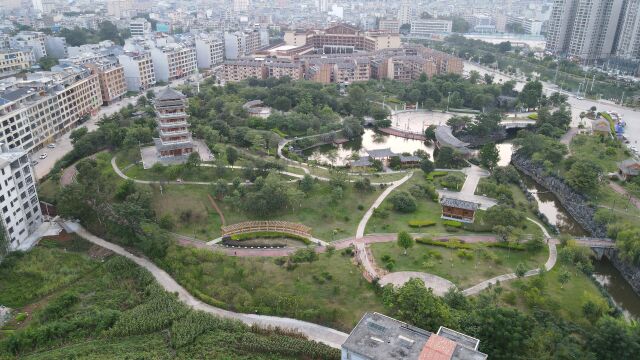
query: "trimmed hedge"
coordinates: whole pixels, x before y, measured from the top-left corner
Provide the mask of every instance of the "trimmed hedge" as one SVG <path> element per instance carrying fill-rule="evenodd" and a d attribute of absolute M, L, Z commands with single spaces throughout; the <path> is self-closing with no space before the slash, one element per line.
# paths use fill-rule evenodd
<path fill-rule="evenodd" d="M 493 242 L 495 243 L 490 243 L 486 244 L 487 247 L 498 248 L 508 249 L 522 251 L 526 250 L 526 248 L 524 244 L 520 244 L 507 242 Z"/>
<path fill-rule="evenodd" d="M 445 176 L 449 173 L 446 171 L 433 171 L 426 175 L 426 179 L 429 180 L 433 181 L 435 177 L 440 177 Z"/>
<path fill-rule="evenodd" d="M 530 114 L 526 117 L 532 120 L 538 120 L 538 115 L 537 113 L 534 113 Z"/>
<path fill-rule="evenodd" d="M 457 228 L 462 228 L 463 224 L 463 223 L 458 221 L 452 220 L 445 220 L 444 222 L 443 220 L 443 225 L 450 227 Z"/>
<path fill-rule="evenodd" d="M 307 245 L 313 244 L 308 238 L 301 236 L 293 234 L 281 232 L 264 232 L 255 232 L 247 233 L 232 235 L 231 238 L 232 241 L 238 241 L 258 239 L 281 238 L 287 238 L 300 241 Z"/>
<path fill-rule="evenodd" d="M 408 225 L 413 228 L 418 228 L 434 226 L 436 225 L 436 222 L 435 221 L 427 220 L 410 220 L 409 222 L 408 220 Z"/>
<path fill-rule="evenodd" d="M 438 246 L 453 249 L 464 249 L 469 250 L 474 248 L 469 244 L 465 243 L 458 239 L 453 238 L 448 240 L 436 240 L 429 238 L 419 238 L 415 240 L 418 243 L 426 245 Z"/>

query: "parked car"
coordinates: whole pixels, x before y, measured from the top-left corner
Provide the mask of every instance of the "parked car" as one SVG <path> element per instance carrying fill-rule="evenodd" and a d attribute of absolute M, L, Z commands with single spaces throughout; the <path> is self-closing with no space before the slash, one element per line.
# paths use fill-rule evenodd
<path fill-rule="evenodd" d="M 47 153 L 44 153 L 40 155 L 39 158 L 42 159 L 46 159 L 48 155 Z"/>
<path fill-rule="evenodd" d="M 38 161 L 34 160 L 31 162 L 32 167 L 33 166 L 34 166 L 38 164 Z"/>
<path fill-rule="evenodd" d="M 51 149 L 52 149 L 56 147 L 56 144 L 52 143 L 46 146 Z"/>

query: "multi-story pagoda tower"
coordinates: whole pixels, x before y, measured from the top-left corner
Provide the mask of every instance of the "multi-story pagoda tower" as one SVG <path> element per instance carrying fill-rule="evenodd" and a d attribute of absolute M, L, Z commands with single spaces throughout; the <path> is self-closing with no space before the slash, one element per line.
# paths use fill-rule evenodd
<path fill-rule="evenodd" d="M 157 95 L 154 104 L 157 115 L 157 119 L 159 134 L 160 138 L 154 138 L 156 149 L 160 159 L 165 160 L 185 160 L 194 149 L 192 137 L 187 120 L 188 116 L 186 112 L 186 95 L 168 87 Z"/>

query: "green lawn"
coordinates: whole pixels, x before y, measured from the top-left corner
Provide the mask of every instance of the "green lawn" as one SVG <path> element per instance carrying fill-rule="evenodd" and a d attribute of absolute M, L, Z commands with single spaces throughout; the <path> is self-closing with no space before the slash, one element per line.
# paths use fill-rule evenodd
<path fill-rule="evenodd" d="M 574 266 L 569 264 L 558 263 L 551 271 L 545 273 L 542 277 L 538 276 L 516 280 L 501 284 L 503 290 L 500 303 L 504 306 L 514 306 L 527 312 L 542 308 L 555 315 L 586 326 L 587 322 L 581 308 L 587 300 L 605 302 L 604 298 L 592 280 Z M 569 281 L 563 286 L 558 279 L 560 274 L 566 269 L 570 275 Z M 529 287 L 534 289 L 528 291 Z"/>
<path fill-rule="evenodd" d="M 407 255 L 403 254 L 403 250 L 394 243 L 379 243 L 370 245 L 376 261 L 380 267 L 384 267 L 383 257 L 388 256 L 394 261 L 395 265 L 392 271 L 414 271 L 427 272 L 448 279 L 462 289 L 467 288 L 487 279 L 504 274 L 514 272 L 518 264 L 523 263 L 527 270 L 538 268 L 546 262 L 549 253 L 546 249 L 535 252 L 489 248 L 480 244 L 473 244 L 473 250 L 469 250 L 472 258 L 464 258 L 459 255 L 461 251 L 438 246 L 425 245 L 417 243 L 407 251 Z"/>
<path fill-rule="evenodd" d="M 401 231 L 420 232 L 436 234 L 441 234 L 446 232 L 441 219 L 441 207 L 438 203 L 425 198 L 416 199 L 417 205 L 416 211 L 411 213 L 401 213 L 393 210 L 388 197 L 380 206 L 379 209 L 386 213 L 386 217 L 374 214 L 370 219 L 366 228 L 365 233 L 396 233 Z M 414 184 L 425 184 L 427 183 L 421 171 L 416 171 L 412 178 L 396 189 L 393 192 L 404 191 L 408 191 Z M 407 223 L 411 220 L 428 220 L 436 222 L 435 226 L 428 227 L 420 229 L 411 228 Z"/>
<path fill-rule="evenodd" d="M 281 220 L 302 223 L 312 228 L 312 235 L 323 240 L 330 241 L 354 236 L 358 224 L 363 215 L 380 193 L 378 187 L 368 192 L 359 192 L 354 189 L 352 184 L 347 184 L 341 200 L 333 202 L 331 198 L 332 189 L 327 182 L 316 182 L 314 188 L 307 197 L 302 198 L 293 208 L 286 209 L 270 216 L 268 220 Z M 153 206 L 159 218 L 167 214 L 173 218 L 176 227 L 173 231 L 182 234 L 206 240 L 214 239 L 220 235 L 221 220 L 211 205 L 206 195 L 212 190 L 209 186 L 187 185 L 163 185 L 161 194 L 159 186 L 153 184 Z M 224 214 L 227 224 L 231 224 L 251 220 L 260 220 L 255 215 L 245 212 L 229 200 L 218 200 L 217 202 Z M 298 184 L 289 184 L 291 188 L 295 188 Z"/>
<path fill-rule="evenodd" d="M 163 181 L 172 181 L 179 179 L 185 181 L 208 182 L 214 182 L 222 179 L 227 182 L 231 182 L 236 177 L 244 181 L 246 178 L 242 170 L 238 169 L 227 169 L 229 168 L 219 169 L 214 167 L 202 166 L 196 169 L 186 170 L 177 174 L 172 172 L 172 167 L 165 167 L 158 169 L 143 169 L 142 165 L 137 164 L 125 170 L 121 169 L 129 178 L 140 180 Z M 285 179 L 290 180 L 290 177 L 282 175 Z"/>
<path fill-rule="evenodd" d="M 344 331 L 349 331 L 366 311 L 383 311 L 381 299 L 377 296 L 372 286 L 363 277 L 360 270 L 353 264 L 351 258 L 338 253 L 332 255 L 322 254 L 317 262 L 299 264 L 294 270 L 288 270 L 281 266 L 275 264 L 275 258 L 243 258 L 229 257 L 203 249 L 172 247 L 164 261 L 165 267 L 176 279 L 193 293 L 200 293 L 226 304 L 231 309 L 244 312 L 289 316 L 304 320 L 330 325 Z"/>
<path fill-rule="evenodd" d="M 617 171 L 617 167 L 616 162 L 630 158 L 630 155 L 620 143 L 611 141 L 609 142 L 601 142 L 600 136 L 577 135 L 572 141 L 570 145 L 571 155 L 576 158 L 590 160 L 601 166 L 605 172 L 613 172 Z"/>

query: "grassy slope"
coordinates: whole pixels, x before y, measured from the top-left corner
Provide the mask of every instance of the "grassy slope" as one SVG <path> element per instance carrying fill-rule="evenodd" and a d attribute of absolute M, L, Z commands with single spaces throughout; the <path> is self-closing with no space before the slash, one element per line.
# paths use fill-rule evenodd
<path fill-rule="evenodd" d="M 146 307 L 156 297 L 150 287 L 158 288 L 153 279 L 145 270 L 122 258 L 103 253 L 96 258 L 99 253 L 82 239 L 61 243 L 49 241 L 23 255 L 11 255 L 0 267 L 0 304 L 10 305 L 17 311 L 28 312 L 29 316 L 22 323 L 10 322 L 0 332 L 0 360 L 15 358 L 7 347 L 12 336 L 26 336 L 31 333 L 39 334 L 34 343 L 22 341 L 21 358 L 32 359 L 67 359 L 72 358 L 95 359 L 183 359 L 206 358 L 271 360 L 301 358 L 290 354 L 277 354 L 268 350 L 278 346 L 294 352 L 309 343 L 278 335 L 252 333 L 247 327 L 227 322 L 195 336 L 195 341 L 177 347 L 172 341 L 188 335 L 192 327 L 173 328 L 171 323 L 183 321 L 181 315 L 165 324 L 127 335 L 112 331 L 119 326 L 132 324 L 132 329 L 140 329 L 141 325 L 176 313 L 158 314 L 156 319 L 149 319 L 149 315 L 136 310 Z M 66 331 L 66 327 L 80 319 L 101 317 L 107 319 L 103 314 L 114 314 L 115 318 L 109 322 L 100 323 L 101 329 L 84 324 L 91 323 L 82 319 L 82 326 Z M 72 293 L 78 300 L 53 312 L 53 304 Z M 167 297 L 169 302 L 178 303 L 174 297 L 161 291 L 159 295 Z M 46 279 L 47 288 L 39 286 L 33 279 Z M 117 318 L 128 318 L 124 323 L 118 323 Z M 185 308 L 171 304 L 168 308 Z M 293 347 L 281 346 L 287 343 Z"/>
<path fill-rule="evenodd" d="M 244 312 L 284 315 L 314 322 L 327 324 L 346 331 L 350 330 L 366 311 L 383 311 L 382 303 L 371 286 L 362 276 L 358 268 L 351 263 L 351 258 L 338 254 L 331 256 L 323 254 L 317 262 L 299 264 L 297 268 L 289 270 L 275 264 L 274 258 L 245 258 L 227 257 L 207 250 L 173 247 L 166 258 L 165 265 L 181 284 L 227 304 L 233 309 Z"/>
<path fill-rule="evenodd" d="M 523 263 L 527 269 L 533 269 L 539 267 L 546 262 L 548 251 L 544 250 L 536 252 L 507 250 L 495 248 L 487 248 L 483 250 L 481 245 L 474 246 L 473 259 L 463 259 L 457 255 L 457 250 L 437 246 L 425 245 L 416 243 L 412 248 L 408 250 L 407 255 L 403 255 L 403 250 L 394 243 L 380 243 L 371 245 L 374 256 L 379 265 L 383 267 L 382 257 L 387 254 L 396 262 L 393 271 L 418 271 L 431 273 L 450 280 L 460 288 L 464 289 L 487 279 L 514 271 L 519 263 Z M 491 253 L 493 257 L 483 256 L 484 251 Z M 432 255 L 434 252 L 440 254 L 441 260 Z"/>

